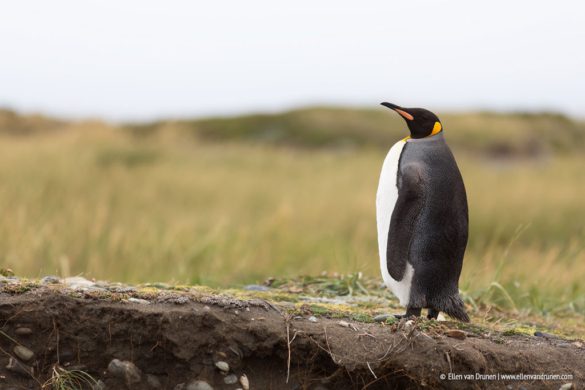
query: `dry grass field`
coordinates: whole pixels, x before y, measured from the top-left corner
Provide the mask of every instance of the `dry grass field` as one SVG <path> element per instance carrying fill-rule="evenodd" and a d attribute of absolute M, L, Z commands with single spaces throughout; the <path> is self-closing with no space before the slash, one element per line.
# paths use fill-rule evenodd
<path fill-rule="evenodd" d="M 229 285 L 260 281 L 269 276 L 316 274 L 323 272 L 378 274 L 374 200 L 379 172 L 387 149 L 406 134 L 399 119 L 384 110 L 361 110 L 314 108 L 281 114 L 115 126 L 96 121 L 69 122 L 36 116 L 21 116 L 9 111 L 0 112 L 0 266 L 12 269 L 19 276 L 36 277 L 48 274 L 74 275 L 129 282 L 159 281 Z M 470 303 L 487 301 L 502 307 L 531 310 L 538 313 L 570 311 L 585 313 L 585 184 L 584 155 L 585 125 L 555 114 L 441 114 L 448 138 L 462 171 L 469 196 L 471 233 L 460 285 Z"/>

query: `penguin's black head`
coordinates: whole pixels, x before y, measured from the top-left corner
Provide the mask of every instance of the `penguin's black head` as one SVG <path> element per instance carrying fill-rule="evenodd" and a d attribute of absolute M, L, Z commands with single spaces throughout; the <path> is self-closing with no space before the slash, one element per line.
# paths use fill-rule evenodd
<path fill-rule="evenodd" d="M 431 135 L 434 135 L 442 131 L 442 125 L 438 117 L 430 111 L 420 108 L 404 108 L 391 103 L 384 102 L 380 104 L 395 111 L 404 118 L 409 128 L 411 135 L 414 139 L 427 137 Z"/>

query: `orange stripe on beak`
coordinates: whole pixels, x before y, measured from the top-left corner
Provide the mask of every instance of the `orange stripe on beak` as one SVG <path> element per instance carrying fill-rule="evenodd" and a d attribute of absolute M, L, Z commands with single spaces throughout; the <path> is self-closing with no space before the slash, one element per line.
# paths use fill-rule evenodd
<path fill-rule="evenodd" d="M 414 118 L 413 116 L 405 111 L 395 108 L 397 109 L 393 109 L 400 114 L 400 115 L 409 120 L 413 120 Z"/>

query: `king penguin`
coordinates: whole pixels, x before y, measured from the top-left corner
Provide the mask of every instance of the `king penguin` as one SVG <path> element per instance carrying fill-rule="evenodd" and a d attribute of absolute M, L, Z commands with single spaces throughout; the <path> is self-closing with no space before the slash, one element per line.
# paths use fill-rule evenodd
<path fill-rule="evenodd" d="M 406 309 L 406 314 L 397 317 L 420 316 L 423 308 L 428 309 L 428 319 L 437 318 L 439 311 L 461 321 L 470 322 L 457 288 L 468 238 L 468 205 L 463 180 L 453 155 L 445 141 L 441 122 L 435 114 L 425 109 L 417 108 L 405 108 L 386 102 L 381 104 L 397 112 L 407 123 L 411 135 L 393 145 L 383 163 L 376 200 L 378 240 L 381 271 L 385 283 Z"/>

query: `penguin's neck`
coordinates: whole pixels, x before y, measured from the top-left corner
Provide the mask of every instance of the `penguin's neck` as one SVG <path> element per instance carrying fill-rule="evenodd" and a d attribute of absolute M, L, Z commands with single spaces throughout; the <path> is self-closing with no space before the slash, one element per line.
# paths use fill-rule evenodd
<path fill-rule="evenodd" d="M 438 133 L 424 138 L 420 138 L 414 139 L 416 138 L 411 138 L 410 136 L 405 138 L 404 141 L 408 143 L 422 143 L 439 141 L 444 139 L 443 133 L 442 131 Z"/>

